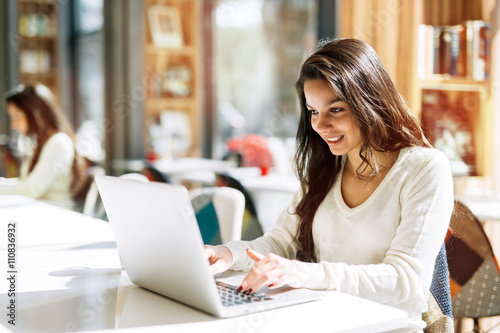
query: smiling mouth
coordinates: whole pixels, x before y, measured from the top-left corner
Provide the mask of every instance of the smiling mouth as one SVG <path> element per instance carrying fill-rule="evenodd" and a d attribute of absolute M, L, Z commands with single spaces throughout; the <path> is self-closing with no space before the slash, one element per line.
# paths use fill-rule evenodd
<path fill-rule="evenodd" d="M 326 138 L 326 141 L 329 143 L 335 143 L 342 139 L 343 137 L 343 135 L 340 136 L 332 138 Z"/>

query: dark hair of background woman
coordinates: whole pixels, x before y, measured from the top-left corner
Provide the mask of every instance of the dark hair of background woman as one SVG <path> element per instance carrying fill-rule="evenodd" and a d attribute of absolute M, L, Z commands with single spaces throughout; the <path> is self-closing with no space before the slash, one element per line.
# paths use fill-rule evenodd
<path fill-rule="evenodd" d="M 297 147 L 295 156 L 297 176 L 301 182 L 303 196 L 296 209 L 299 220 L 298 233 L 296 239 L 298 245 L 297 260 L 316 262 L 312 230 L 314 216 L 319 206 L 332 186 L 341 166 L 341 156 L 333 155 L 324 140 L 312 129 L 310 115 L 307 110 L 304 92 L 305 81 L 318 79 L 327 80 L 338 97 L 349 106 L 355 120 L 359 126 L 363 140 L 359 155 L 363 162 L 357 169 L 358 178 L 369 181 L 375 177 L 381 167 L 373 155 L 374 151 L 383 152 L 394 152 L 406 147 L 419 146 L 427 147 L 431 146 L 425 137 L 417 119 L 410 111 L 375 51 L 365 42 L 354 39 L 337 39 L 321 42 L 314 53 L 309 56 L 302 66 L 296 85 L 301 111 L 297 135 Z"/>
<path fill-rule="evenodd" d="M 59 107 L 56 105 L 54 97 L 48 88 L 40 83 L 35 85 L 20 85 L 7 93 L 5 99 L 7 104 L 12 103 L 24 113 L 27 119 L 28 125 L 28 135 L 36 137 L 37 144 L 28 171 L 31 172 L 39 160 L 41 152 L 45 144 L 52 135 L 58 132 L 63 132 L 69 136 L 74 142 L 75 136 L 73 129 Z M 72 174 L 71 191 L 74 196 L 78 195 L 84 185 L 83 162 L 77 153 L 75 148 L 75 156 L 72 167 Z"/>

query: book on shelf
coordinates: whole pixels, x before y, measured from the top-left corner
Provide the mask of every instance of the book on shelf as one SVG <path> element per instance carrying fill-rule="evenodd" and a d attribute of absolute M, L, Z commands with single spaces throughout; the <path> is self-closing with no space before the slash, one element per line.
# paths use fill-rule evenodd
<path fill-rule="evenodd" d="M 470 46 L 471 53 L 468 59 L 468 76 L 480 81 L 485 80 L 489 77 L 489 65 L 490 31 L 490 26 L 482 21 L 467 21 L 467 45 Z"/>
<path fill-rule="evenodd" d="M 454 77 L 460 77 L 470 79 L 476 81 L 484 81 L 489 78 L 490 64 L 490 25 L 483 21 L 476 20 L 474 21 L 467 21 L 462 24 L 450 26 L 442 26 L 420 25 L 418 32 L 418 76 L 422 79 L 431 78 L 436 75 L 448 75 Z"/>

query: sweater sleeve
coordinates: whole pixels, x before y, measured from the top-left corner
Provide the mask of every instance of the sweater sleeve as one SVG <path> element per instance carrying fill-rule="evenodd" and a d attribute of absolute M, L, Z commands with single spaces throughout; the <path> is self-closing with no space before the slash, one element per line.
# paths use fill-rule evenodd
<path fill-rule="evenodd" d="M 74 151 L 71 139 L 65 135 L 54 134 L 46 143 L 41 152 L 38 162 L 30 173 L 24 178 L 0 178 L 0 194 L 17 195 L 22 195 L 37 199 L 44 195 L 52 184 L 57 178 L 60 173 L 67 172 L 71 172 L 71 167 L 74 157 Z"/>
<path fill-rule="evenodd" d="M 298 263 L 302 272 L 302 286 L 315 289 L 333 289 L 385 303 L 397 304 L 412 298 L 419 301 L 424 307 L 428 296 L 436 256 L 443 243 L 452 213 L 454 203 L 453 194 L 453 183 L 449 162 L 442 152 L 435 150 L 420 165 L 400 193 L 401 219 L 399 226 L 382 263 L 366 265 L 349 265 L 342 263 L 321 262 L 317 264 L 311 263 Z"/>

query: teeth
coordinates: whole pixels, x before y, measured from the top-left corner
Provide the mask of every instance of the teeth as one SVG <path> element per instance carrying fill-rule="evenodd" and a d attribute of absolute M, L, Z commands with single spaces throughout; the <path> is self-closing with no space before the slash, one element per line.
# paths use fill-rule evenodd
<path fill-rule="evenodd" d="M 327 139 L 327 141 L 331 142 L 335 142 L 341 139 L 342 136 L 338 136 L 340 137 L 330 138 L 332 139 Z"/>

